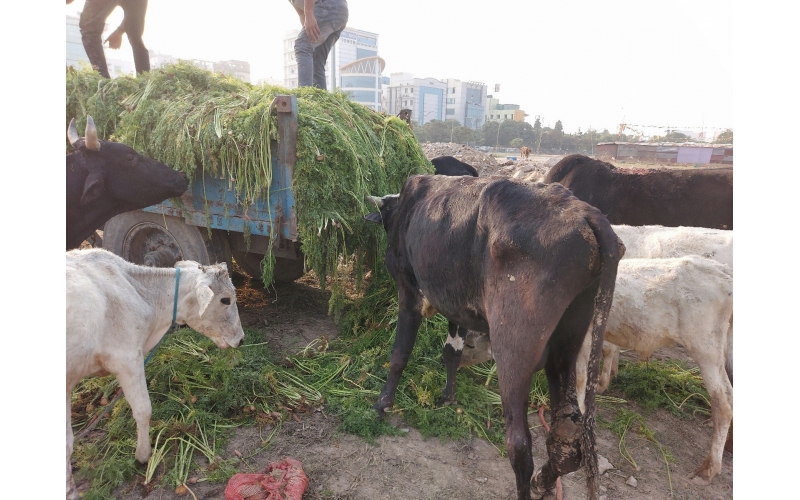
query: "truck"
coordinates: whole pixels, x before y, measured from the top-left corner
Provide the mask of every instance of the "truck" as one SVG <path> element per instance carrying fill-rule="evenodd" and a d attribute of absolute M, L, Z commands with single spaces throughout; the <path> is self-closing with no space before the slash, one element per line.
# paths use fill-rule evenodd
<path fill-rule="evenodd" d="M 101 243 L 102 247 L 136 264 L 158 267 L 172 267 L 179 260 L 191 260 L 203 264 L 226 262 L 230 270 L 233 259 L 243 271 L 255 278 L 262 277 L 261 263 L 271 246 L 275 261 L 273 279 L 277 282 L 290 282 L 304 274 L 304 260 L 298 239 L 297 218 L 292 183 L 297 157 L 296 151 L 298 123 L 297 102 L 295 95 L 278 95 L 272 103 L 270 112 L 277 113 L 278 139 L 272 143 L 272 181 L 269 191 L 247 207 L 238 200 L 232 178 L 213 178 L 198 170 L 188 190 L 177 200 L 171 199 L 143 209 L 124 213 L 111 218 L 104 226 Z"/>

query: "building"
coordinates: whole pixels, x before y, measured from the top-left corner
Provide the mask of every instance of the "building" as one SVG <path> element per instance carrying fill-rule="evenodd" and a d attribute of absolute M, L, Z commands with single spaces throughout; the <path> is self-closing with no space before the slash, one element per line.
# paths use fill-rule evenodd
<path fill-rule="evenodd" d="M 81 35 L 79 25 L 79 17 L 67 14 L 66 17 L 66 66 L 79 67 L 82 60 L 89 65 L 89 60 L 82 43 Z"/>
<path fill-rule="evenodd" d="M 484 122 L 501 122 L 507 120 L 512 120 L 518 122 L 522 122 L 527 115 L 523 110 L 521 110 L 519 105 L 513 104 L 501 104 L 498 99 L 488 95 L 486 108 L 484 116 Z"/>
<path fill-rule="evenodd" d="M 433 78 L 414 78 L 412 73 L 392 73 L 389 85 L 385 88 L 386 98 L 386 113 L 397 114 L 402 109 L 410 109 L 413 122 L 422 125 L 432 120 L 456 120 L 462 125 L 472 129 L 481 128 L 484 122 L 484 111 L 486 103 L 486 85 L 482 83 L 455 79 L 440 80 Z"/>
<path fill-rule="evenodd" d="M 338 40 L 328 55 L 326 66 L 327 90 L 338 88 L 348 92 L 352 100 L 363 104 L 377 111 L 381 111 L 383 104 L 382 88 L 384 84 L 382 74 L 386 63 L 378 54 L 378 34 L 348 27 L 343 30 Z M 297 64 L 294 52 L 294 42 L 299 31 L 291 29 L 284 38 L 284 87 L 297 88 Z"/>
<path fill-rule="evenodd" d="M 227 61 L 213 62 L 212 65 L 213 71 L 233 76 L 247 83 L 250 83 L 250 66 L 249 62 L 236 60 L 229 60 Z"/>
<path fill-rule="evenodd" d="M 683 143 L 641 143 L 619 142 L 598 143 L 595 149 L 597 158 L 612 158 L 619 160 L 639 159 L 645 161 L 651 161 L 663 163 L 709 164 L 720 164 L 733 165 L 733 144 Z"/>
<path fill-rule="evenodd" d="M 387 114 L 396 115 L 403 109 L 411 109 L 411 119 L 414 124 L 423 125 L 432 120 L 444 120 L 446 111 L 444 106 L 447 89 L 447 82 L 431 78 L 414 78 L 411 73 L 391 73 L 388 85 L 384 87 L 384 94 L 386 98 L 385 110 Z"/>
<path fill-rule="evenodd" d="M 471 81 L 464 82 L 457 79 L 447 79 L 446 108 L 445 119 L 454 119 L 464 126 L 473 129 L 478 129 L 482 127 L 484 123 L 484 114 L 487 96 L 487 86 L 482 83 Z"/>

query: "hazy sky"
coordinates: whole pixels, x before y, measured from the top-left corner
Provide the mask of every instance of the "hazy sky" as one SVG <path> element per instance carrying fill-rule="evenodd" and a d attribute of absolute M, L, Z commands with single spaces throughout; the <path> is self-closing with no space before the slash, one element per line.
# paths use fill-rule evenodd
<path fill-rule="evenodd" d="M 560 119 L 568 133 L 589 128 L 615 130 L 624 119 L 627 124 L 684 127 L 733 127 L 733 115 L 731 79 L 731 4 L 720 0 L 659 2 L 623 1 L 566 1 L 496 0 L 491 2 L 411 0 L 386 1 L 350 0 L 350 27 L 379 33 L 379 53 L 386 61 L 385 77 L 394 72 L 410 72 L 418 77 L 455 78 L 487 83 L 490 95 L 499 82 L 501 103 L 517 103 L 529 114 L 528 121 L 540 114 L 549 127 Z M 283 80 L 283 38 L 287 30 L 301 27 L 289 0 L 150 0 L 144 37 L 147 48 L 178 57 L 211 60 L 240 59 L 250 62 L 252 83 L 267 76 Z M 108 20 L 113 30 L 122 19 L 122 11 L 118 8 Z M 131 48 L 124 42 L 118 58 L 132 60 Z M 76 0 L 66 11 L 74 14 L 83 8 L 84 0 Z"/>

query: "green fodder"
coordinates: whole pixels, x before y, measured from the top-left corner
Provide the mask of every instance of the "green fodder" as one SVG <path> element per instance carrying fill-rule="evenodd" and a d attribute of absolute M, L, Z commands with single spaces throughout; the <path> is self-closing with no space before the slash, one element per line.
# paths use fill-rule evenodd
<path fill-rule="evenodd" d="M 125 143 L 144 154 L 185 173 L 190 178 L 222 177 L 229 180 L 242 211 L 258 200 L 265 200 L 272 183 L 272 155 L 278 136 L 276 114 L 269 109 L 276 95 L 293 94 L 297 95 L 298 119 L 297 163 L 294 170 L 293 187 L 298 220 L 298 232 L 307 266 L 315 271 L 325 288 L 328 277 L 334 278 L 334 296 L 341 290 L 337 273 L 339 261 L 356 259 L 358 272 L 375 265 L 382 248 L 382 237 L 364 229 L 363 215 L 375 209 L 365 203 L 365 195 L 382 195 L 399 192 L 405 179 L 414 174 L 434 172 L 407 124 L 398 118 L 372 111 L 338 91 L 331 93 L 309 87 L 291 90 L 269 85 L 254 86 L 231 77 L 197 68 L 185 62 L 150 71 L 137 77 L 106 80 L 88 69 L 67 71 L 67 124 L 74 116 L 82 132 L 87 113 L 92 115 L 101 137 Z M 265 285 L 271 281 L 274 256 L 268 254 L 263 267 Z"/>
<path fill-rule="evenodd" d="M 236 463 L 221 459 L 229 430 L 240 425 L 277 425 L 287 414 L 287 410 L 301 410 L 305 406 L 322 403 L 322 394 L 300 381 L 292 372 L 268 362 L 270 354 L 259 332 L 245 329 L 245 344 L 237 349 L 218 350 L 212 341 L 188 328 L 184 328 L 166 337 L 146 368 L 148 390 L 152 404 L 151 438 L 157 438 L 152 465 L 143 473 L 135 466 L 136 425 L 127 402 L 123 397 L 106 418 L 102 419 L 93 433 L 75 443 L 76 477 L 88 479 L 91 486 L 86 498 L 108 498 L 116 487 L 137 475 L 144 475 L 152 485 L 165 484 L 173 487 L 184 481 L 191 470 L 197 470 L 210 480 L 225 481 L 236 471 Z M 90 417 L 103 411 L 97 401 L 105 397 L 110 400 L 117 384 L 115 376 L 87 379 L 77 387 L 72 396 L 73 423 L 77 433 L 88 424 Z"/>
<path fill-rule="evenodd" d="M 646 363 L 630 362 L 621 362 L 618 375 L 612 382 L 612 388 L 619 388 L 628 399 L 636 402 L 646 410 L 651 410 L 659 407 L 664 408 L 676 415 L 683 416 L 700 414 L 706 416 L 710 415 L 710 399 L 697 368 L 687 368 L 686 364 L 677 360 L 664 361 L 652 360 Z"/>

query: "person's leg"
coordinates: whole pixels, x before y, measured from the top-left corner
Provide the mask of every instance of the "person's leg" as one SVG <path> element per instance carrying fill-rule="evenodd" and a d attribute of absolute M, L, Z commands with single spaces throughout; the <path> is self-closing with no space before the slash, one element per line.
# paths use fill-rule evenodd
<path fill-rule="evenodd" d="M 338 39 L 341 32 L 345 27 L 349 16 L 346 0 L 326 0 L 315 4 L 315 15 L 320 31 L 320 35 L 316 42 L 311 43 L 303 27 L 295 42 L 295 51 L 298 68 L 298 86 L 309 86 L 313 85 L 323 89 L 326 89 L 325 65 L 329 52 Z"/>
<path fill-rule="evenodd" d="M 150 63 L 149 52 L 143 43 L 142 36 L 144 31 L 147 6 L 149 0 L 122 0 L 121 5 L 125 13 L 125 28 L 128 40 L 132 47 L 136 71 L 139 74 L 150 70 Z"/>
<path fill-rule="evenodd" d="M 102 43 L 102 35 L 105 25 L 105 21 L 118 4 L 119 0 L 86 0 L 83 10 L 80 17 L 79 25 L 82 37 L 82 43 L 93 68 L 106 78 L 110 78 L 104 53 Z"/>
<path fill-rule="evenodd" d="M 325 90 L 327 89 L 325 66 L 329 53 L 339 38 L 341 31 L 335 31 L 328 36 L 322 44 L 315 48 L 313 55 L 313 85 L 318 88 Z"/>

